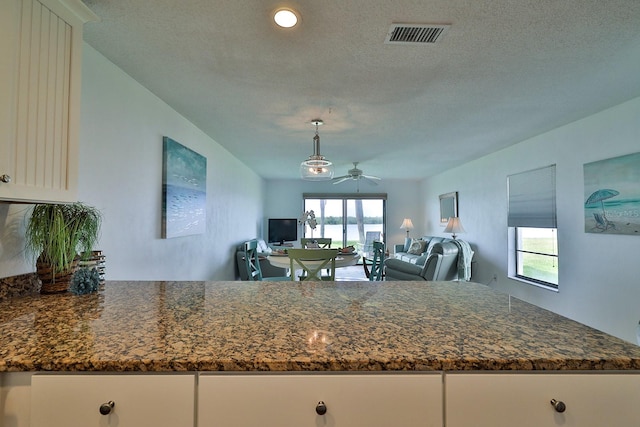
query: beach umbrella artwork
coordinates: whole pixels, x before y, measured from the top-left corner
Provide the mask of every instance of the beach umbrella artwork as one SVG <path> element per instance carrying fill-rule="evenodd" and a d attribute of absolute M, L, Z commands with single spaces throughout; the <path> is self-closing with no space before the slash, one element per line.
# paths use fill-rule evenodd
<path fill-rule="evenodd" d="M 599 189 L 591 194 L 586 201 L 584 205 L 592 205 L 600 202 L 602 208 L 603 214 L 606 219 L 603 201 L 616 196 L 620 194 L 618 191 L 611 189 Z"/>

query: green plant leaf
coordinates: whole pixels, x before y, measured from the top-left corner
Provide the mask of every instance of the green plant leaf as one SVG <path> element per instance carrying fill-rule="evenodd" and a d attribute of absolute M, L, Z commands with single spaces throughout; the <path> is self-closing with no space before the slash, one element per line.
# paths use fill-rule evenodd
<path fill-rule="evenodd" d="M 69 269 L 78 253 L 83 253 L 88 257 L 91 251 L 98 240 L 102 218 L 100 211 L 96 208 L 79 203 L 71 204 L 36 204 L 27 220 L 26 237 L 26 248 L 35 257 L 52 266 L 54 273 L 59 273 Z"/>

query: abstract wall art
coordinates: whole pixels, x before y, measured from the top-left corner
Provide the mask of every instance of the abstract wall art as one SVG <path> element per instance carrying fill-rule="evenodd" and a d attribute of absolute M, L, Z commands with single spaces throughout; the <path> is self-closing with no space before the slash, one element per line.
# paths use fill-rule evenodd
<path fill-rule="evenodd" d="M 205 233 L 206 225 L 206 158 L 168 137 L 163 137 L 163 181 L 162 238 L 171 238 Z"/>
<path fill-rule="evenodd" d="M 615 234 L 640 235 L 640 152 L 627 155 L 584 164 L 584 208 L 585 232 L 590 233 Z"/>

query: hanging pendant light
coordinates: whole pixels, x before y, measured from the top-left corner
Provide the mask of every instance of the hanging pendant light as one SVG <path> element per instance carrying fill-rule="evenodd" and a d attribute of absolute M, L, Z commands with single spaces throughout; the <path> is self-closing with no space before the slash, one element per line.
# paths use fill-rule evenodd
<path fill-rule="evenodd" d="M 306 160 L 301 163 L 300 168 L 300 175 L 302 179 L 312 181 L 317 181 L 332 180 L 334 173 L 333 164 L 320 154 L 320 139 L 318 133 L 318 127 L 323 124 L 323 121 L 319 119 L 315 119 L 310 122 L 316 126 L 316 132 L 313 138 L 313 144 L 314 150 L 312 155 Z"/>

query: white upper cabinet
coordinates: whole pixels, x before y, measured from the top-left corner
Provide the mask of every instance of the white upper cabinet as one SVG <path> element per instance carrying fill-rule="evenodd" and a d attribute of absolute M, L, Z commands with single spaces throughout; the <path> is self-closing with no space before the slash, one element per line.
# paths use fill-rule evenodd
<path fill-rule="evenodd" d="M 82 35 L 83 23 L 99 19 L 79 0 L 2 0 L 0 7 L 0 200 L 17 201 L 44 201 L 67 202 L 76 200 L 78 172 L 78 146 Z"/>

